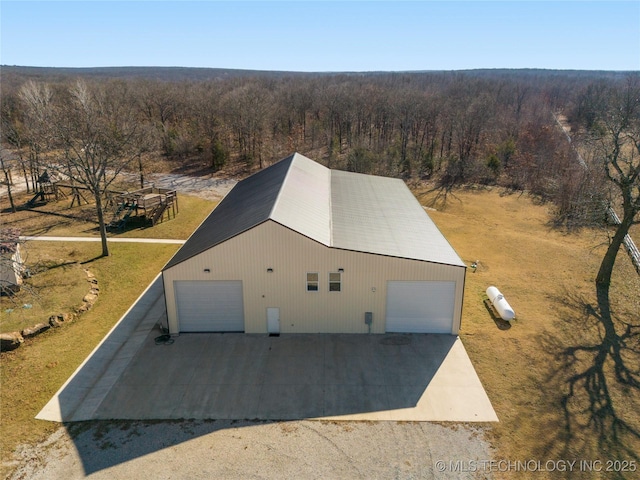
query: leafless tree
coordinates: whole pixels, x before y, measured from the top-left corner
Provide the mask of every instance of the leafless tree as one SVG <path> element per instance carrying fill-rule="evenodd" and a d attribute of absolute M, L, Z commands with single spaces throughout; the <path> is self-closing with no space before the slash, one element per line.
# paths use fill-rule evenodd
<path fill-rule="evenodd" d="M 102 243 L 102 256 L 109 256 L 107 237 L 104 198 L 110 186 L 124 168 L 136 160 L 143 149 L 144 141 L 140 134 L 141 130 L 135 115 L 135 109 L 126 85 L 120 82 L 89 85 L 81 80 L 69 87 L 67 100 L 59 105 L 54 126 L 54 137 L 57 145 L 65 152 L 64 165 L 59 162 L 52 163 L 48 167 L 68 175 L 73 182 L 88 189 L 94 198 Z"/>
<path fill-rule="evenodd" d="M 224 102 L 228 120 L 236 138 L 242 158 L 249 163 L 258 160 L 261 169 L 264 165 L 263 150 L 266 138 L 265 129 L 271 106 L 271 95 L 269 91 L 263 84 L 254 81 L 235 88 L 225 96 Z"/>
<path fill-rule="evenodd" d="M 580 75 L 515 72 L 441 72 L 408 74 L 393 73 L 354 75 L 275 75 L 231 76 L 207 81 L 180 79 L 119 80 L 131 104 L 138 106 L 134 114 L 139 127 L 154 142 L 149 151 L 136 159 L 151 161 L 161 155 L 170 162 L 180 161 L 180 167 L 218 170 L 224 164 L 262 167 L 293 151 L 312 152 L 314 157 L 333 168 L 345 168 L 356 159 L 367 157 L 372 173 L 391 176 L 444 178 L 453 186 L 462 182 L 492 182 L 541 193 L 549 199 L 549 191 L 562 184 L 563 167 L 554 152 L 556 139 L 542 130 L 553 125 L 548 116 L 549 106 L 572 105 L 589 129 L 597 124 L 595 112 L 603 106 L 604 92 L 612 80 L 603 73 L 596 82 Z M 3 141 L 22 159 L 32 180 L 38 177 L 41 157 L 64 151 L 65 146 L 51 144 L 53 122 L 44 118 L 49 102 L 70 99 L 70 77 L 58 77 L 49 85 L 23 78 L 3 83 L 2 100 Z M 94 77 L 86 80 L 89 89 L 106 87 L 105 81 Z M 584 88 L 593 82 L 589 92 Z"/>
<path fill-rule="evenodd" d="M 640 211 L 640 82 L 637 77 L 628 77 L 624 85 L 608 88 L 606 93 L 606 108 L 602 109 L 594 122 L 594 126 L 591 130 L 594 147 L 602 160 L 606 175 L 612 187 L 611 202 L 622 210 L 622 216 L 599 268 L 595 284 L 599 290 L 608 291 L 617 254 L 631 226 L 640 222 L 637 215 Z"/>
<path fill-rule="evenodd" d="M 169 155 L 174 151 L 173 138 L 175 134 L 173 129 L 176 115 L 179 108 L 180 99 L 181 95 L 180 88 L 170 83 L 162 82 L 143 81 L 133 86 L 134 87 L 140 108 L 146 121 L 155 131 L 164 154 Z"/>
<path fill-rule="evenodd" d="M 640 88 L 637 78 L 630 77 L 623 84 L 588 90 L 589 95 L 602 96 L 590 100 L 591 106 L 600 105 L 591 115 L 582 118 L 591 142 L 594 159 L 598 159 L 610 186 L 611 203 L 622 210 L 622 220 L 617 226 L 599 268 L 595 281 L 597 308 L 592 307 L 588 302 L 580 301 L 576 310 L 584 313 L 587 329 L 598 333 L 587 340 L 563 349 L 560 353 L 566 362 L 565 371 L 572 372 L 567 380 L 569 389 L 562 399 L 569 427 L 571 423 L 570 401 L 579 388 L 587 394 L 588 406 L 580 410 L 589 416 L 589 423 L 595 427 L 601 441 L 608 443 L 612 437 L 616 441 L 627 434 L 640 439 L 640 432 L 634 424 L 618 416 L 615 399 L 611 393 L 616 384 L 624 389 L 626 395 L 631 396 L 640 391 L 640 378 L 637 366 L 638 342 L 640 327 L 637 315 L 626 313 L 624 305 L 614 312 L 610 302 L 610 286 L 617 255 L 630 226 L 637 222 L 640 209 Z M 577 367 L 584 358 L 591 362 L 585 368 Z"/>
<path fill-rule="evenodd" d="M 7 189 L 7 193 L 10 204 L 11 211 L 15 213 L 16 209 L 14 202 L 12 191 L 12 187 L 13 183 L 11 176 L 12 156 L 10 152 L 0 147 L 0 166 L 4 179 L 5 180 L 0 180 L 0 184 L 4 184 Z"/>
<path fill-rule="evenodd" d="M 29 146 L 28 167 L 31 179 L 31 183 L 35 190 L 35 185 L 41 169 L 41 155 L 49 150 L 52 145 L 52 129 L 53 91 L 49 84 L 43 83 L 38 83 L 29 79 L 20 89 L 18 95 L 24 106 L 24 124 L 26 132 L 26 142 Z"/>
<path fill-rule="evenodd" d="M 228 147 L 225 141 L 227 136 L 221 108 L 222 90 L 219 84 L 213 83 L 209 83 L 198 86 L 187 100 L 195 104 L 194 113 L 196 121 L 197 135 L 198 139 L 197 144 L 209 166 L 215 171 L 217 171 L 224 166 L 228 158 Z"/>
<path fill-rule="evenodd" d="M 1 120 L 0 129 L 0 140 L 3 147 L 10 151 L 12 156 L 15 156 L 15 163 L 7 168 L 9 172 L 16 169 L 20 169 L 24 176 L 27 192 L 30 192 L 30 187 L 29 176 L 27 172 L 27 163 L 23 155 L 23 148 L 25 143 L 23 115 L 19 100 L 16 95 L 9 93 L 2 96 L 0 115 Z"/>

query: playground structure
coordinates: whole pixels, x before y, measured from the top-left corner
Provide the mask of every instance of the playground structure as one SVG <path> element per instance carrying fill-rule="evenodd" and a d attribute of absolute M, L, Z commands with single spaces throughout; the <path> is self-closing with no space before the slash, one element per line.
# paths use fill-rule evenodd
<path fill-rule="evenodd" d="M 174 218 L 178 211 L 178 200 L 176 190 L 157 188 L 152 186 L 129 192 L 106 190 L 107 200 L 106 205 L 113 208 L 112 218 L 107 227 L 111 230 L 123 231 L 129 222 L 134 222 L 148 226 L 153 226 L 167 219 Z M 38 190 L 27 203 L 27 208 L 33 208 L 39 203 L 72 197 L 71 207 L 90 203 L 84 195 L 89 189 L 84 186 L 60 182 L 54 182 L 46 171 L 37 180 Z"/>
<path fill-rule="evenodd" d="M 112 197 L 112 202 L 116 207 L 113 217 L 108 226 L 109 229 L 122 231 L 133 218 L 140 219 L 146 224 L 152 226 L 163 221 L 166 216 L 167 221 L 175 216 L 179 212 L 177 193 L 175 190 L 151 187 L 141 189 L 130 192 L 119 192 Z"/>
<path fill-rule="evenodd" d="M 54 181 L 46 170 L 44 173 L 39 176 L 36 182 L 37 190 L 33 197 L 26 204 L 28 208 L 32 208 L 41 203 L 46 203 L 53 200 L 58 201 L 71 195 L 72 199 L 71 207 L 77 205 L 88 204 L 90 203 L 81 192 L 88 191 L 88 187 L 64 183 L 65 182 Z M 120 193 L 122 192 L 108 191 L 107 194 Z"/>
<path fill-rule="evenodd" d="M 38 189 L 34 196 L 27 202 L 27 206 L 30 208 L 34 206 L 39 202 L 43 202 L 45 203 L 52 200 L 52 199 L 59 200 L 61 194 L 58 190 L 56 183 L 52 182 L 51 178 L 47 171 L 45 171 L 38 177 L 37 181 Z"/>

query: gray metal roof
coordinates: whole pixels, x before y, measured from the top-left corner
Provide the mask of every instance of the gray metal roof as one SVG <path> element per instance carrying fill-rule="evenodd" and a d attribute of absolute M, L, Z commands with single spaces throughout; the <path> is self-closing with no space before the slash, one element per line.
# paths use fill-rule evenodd
<path fill-rule="evenodd" d="M 213 211 L 194 232 L 167 264 L 165 270 L 181 262 L 237 235 L 263 222 L 268 219 L 281 189 L 294 156 L 293 155 L 237 183 Z"/>
<path fill-rule="evenodd" d="M 332 247 L 453 265 L 465 265 L 402 180 L 397 179 L 332 170 L 331 186 L 332 224 Z"/>
<path fill-rule="evenodd" d="M 271 215 L 271 219 L 321 243 L 329 246 L 331 241 L 331 205 L 330 201 L 331 183 L 331 170 L 299 154 L 294 154 L 289 170 Z"/>
<path fill-rule="evenodd" d="M 402 180 L 333 170 L 327 168 L 296 153 L 238 183 L 192 235 L 164 268 L 169 268 L 241 233 L 267 220 L 272 220 L 329 247 L 460 266 L 465 265 L 410 191 Z"/>

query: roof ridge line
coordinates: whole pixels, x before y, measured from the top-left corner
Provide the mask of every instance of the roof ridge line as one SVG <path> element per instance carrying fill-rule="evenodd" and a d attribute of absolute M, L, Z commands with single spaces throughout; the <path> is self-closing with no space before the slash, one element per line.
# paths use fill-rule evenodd
<path fill-rule="evenodd" d="M 333 216 L 333 212 L 332 191 L 333 169 L 327 167 L 329 178 L 328 186 L 329 190 L 328 194 L 329 210 L 329 247 L 334 247 L 334 239 Z"/>
<path fill-rule="evenodd" d="M 267 218 L 273 220 L 273 215 L 280 200 L 282 193 L 284 190 L 284 184 L 288 181 L 290 172 L 294 162 L 297 152 L 294 152 L 291 156 L 291 161 L 285 175 L 283 180 L 278 191 L 278 193 Z"/>

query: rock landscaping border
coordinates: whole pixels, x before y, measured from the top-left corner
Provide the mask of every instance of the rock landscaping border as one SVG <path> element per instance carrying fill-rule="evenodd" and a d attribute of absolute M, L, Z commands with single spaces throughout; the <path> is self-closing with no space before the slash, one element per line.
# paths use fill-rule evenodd
<path fill-rule="evenodd" d="M 25 339 L 32 338 L 52 328 L 60 328 L 66 323 L 70 323 L 84 313 L 90 310 L 98 299 L 99 291 L 98 281 L 94 274 L 87 269 L 85 269 L 87 280 L 90 285 L 90 291 L 84 296 L 81 304 L 74 308 L 74 312 L 54 314 L 49 317 L 46 323 L 39 323 L 21 330 L 7 333 L 0 333 L 0 353 L 17 349 L 23 344 Z"/>

